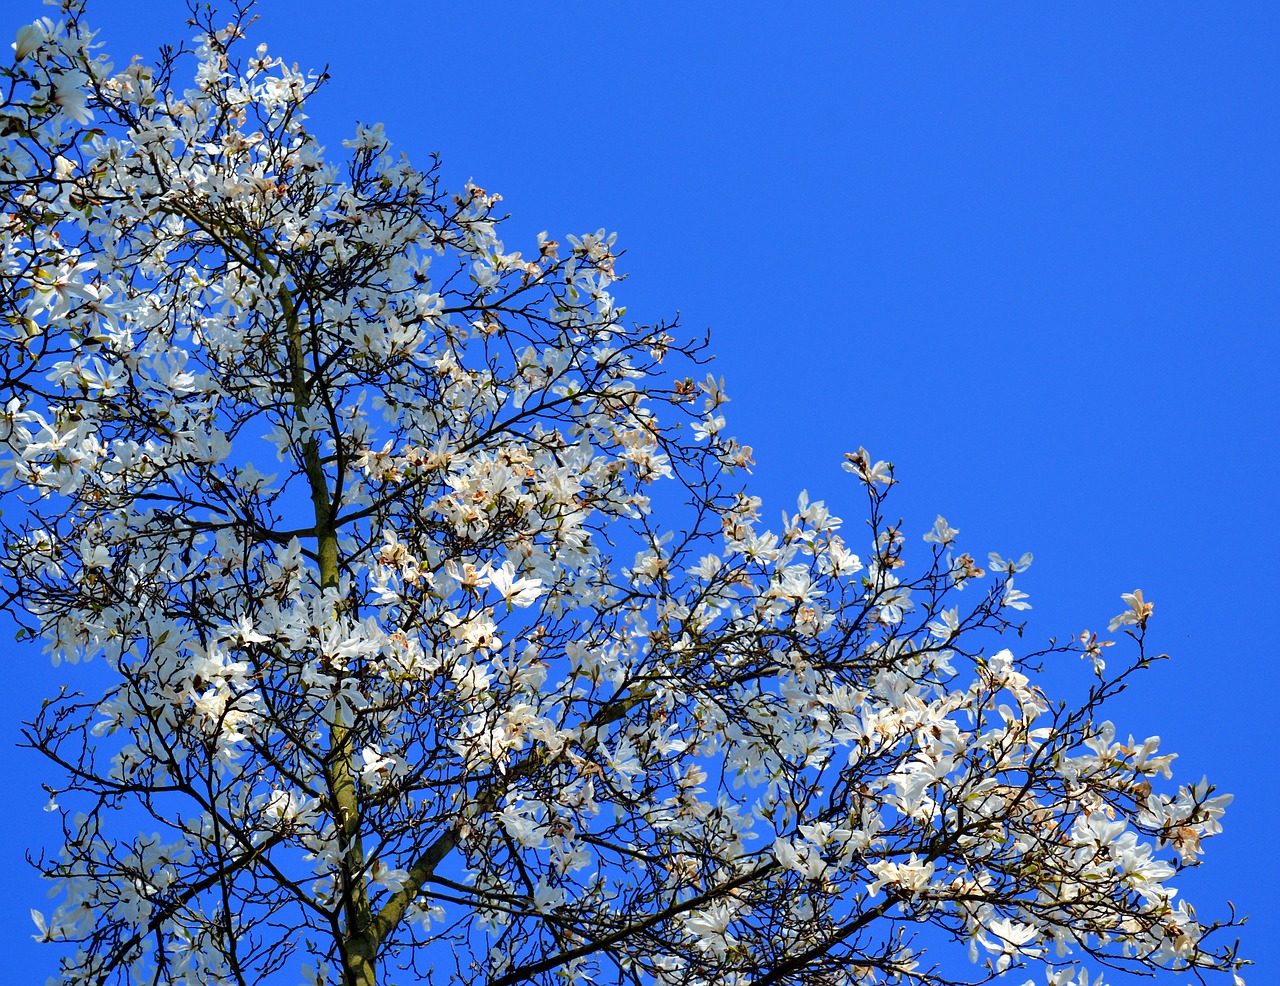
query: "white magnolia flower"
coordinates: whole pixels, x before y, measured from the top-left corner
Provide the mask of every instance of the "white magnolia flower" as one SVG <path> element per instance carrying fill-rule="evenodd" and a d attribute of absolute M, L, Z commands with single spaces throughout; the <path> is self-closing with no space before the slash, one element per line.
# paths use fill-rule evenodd
<path fill-rule="evenodd" d="M 545 882 L 545 878 L 540 878 L 534 889 L 533 900 L 534 910 L 544 914 L 549 913 L 564 904 L 566 897 L 565 890 L 561 887 L 552 887 Z"/>
<path fill-rule="evenodd" d="M 1014 588 L 1012 577 L 1006 583 L 1002 601 L 1003 605 L 1011 609 L 1022 611 L 1031 609 L 1031 604 L 1027 602 L 1028 594 Z"/>
<path fill-rule="evenodd" d="M 543 592 L 541 580 L 536 578 L 515 578 L 515 566 L 511 561 L 507 561 L 498 569 L 491 572 L 489 576 L 490 583 L 499 593 L 508 605 L 523 608 L 532 605 Z"/>
<path fill-rule="evenodd" d="M 1154 603 L 1144 601 L 1142 589 L 1137 589 L 1132 593 L 1122 593 L 1122 598 L 1130 608 L 1112 619 L 1109 625 L 1109 631 L 1114 632 L 1122 626 L 1130 625 L 1144 626 L 1153 611 Z"/>
<path fill-rule="evenodd" d="M 87 89 L 90 79 L 85 73 L 78 70 L 67 70 L 58 75 L 54 81 L 54 90 L 52 102 L 58 106 L 64 115 L 79 124 L 88 124 L 94 118 L 87 106 Z"/>
<path fill-rule="evenodd" d="M 989 552 L 990 570 L 994 573 L 1003 573 L 1010 576 L 1028 570 L 1033 560 L 1032 552 L 1025 552 L 1018 560 L 1006 559 L 995 552 Z"/>
<path fill-rule="evenodd" d="M 44 25 L 38 21 L 19 28 L 16 41 L 13 46 L 17 61 L 21 61 L 38 49 L 44 42 L 46 38 L 46 31 Z"/>
<path fill-rule="evenodd" d="M 935 543 L 941 546 L 946 546 L 952 544 L 960 533 L 958 529 L 952 528 L 942 516 L 938 514 L 933 529 L 923 536 L 924 542 Z"/>
<path fill-rule="evenodd" d="M 695 946 L 699 951 L 708 952 L 722 958 L 730 948 L 737 944 L 737 939 L 728 933 L 728 927 L 736 913 L 727 903 L 719 902 L 709 907 L 693 912 L 684 918 L 683 924 L 686 930 L 697 939 Z"/>
<path fill-rule="evenodd" d="M 396 769 L 397 763 L 395 758 L 384 754 L 375 747 L 369 746 L 364 748 L 358 756 L 356 765 L 359 776 L 372 790 L 377 790 Z"/>
<path fill-rule="evenodd" d="M 40 911 L 34 909 L 30 909 L 30 915 L 33 922 L 36 926 L 39 933 L 31 937 L 38 942 L 44 942 L 54 940 L 44 916 Z"/>

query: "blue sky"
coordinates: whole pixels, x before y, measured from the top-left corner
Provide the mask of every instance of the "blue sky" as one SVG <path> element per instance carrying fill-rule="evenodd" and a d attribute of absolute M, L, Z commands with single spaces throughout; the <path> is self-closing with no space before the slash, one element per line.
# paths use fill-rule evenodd
<path fill-rule="evenodd" d="M 1266 628 L 1280 592 L 1275 501 L 1280 302 L 1280 6 L 1267 3 L 875 4 L 853 3 L 492 3 L 263 0 L 256 38 L 303 67 L 329 67 L 334 81 L 312 106 L 313 126 L 334 150 L 357 121 L 383 121 L 396 146 L 420 163 L 437 150 L 454 185 L 468 178 L 506 197 L 509 247 L 532 246 L 534 234 L 617 230 L 631 276 L 618 292 L 632 315 L 651 322 L 678 313 L 690 333 L 708 329 L 732 398 L 729 430 L 756 449 L 755 489 L 773 517 L 806 488 L 854 526 L 861 498 L 839 460 L 858 445 L 897 465 L 899 507 L 915 542 L 942 512 L 974 554 L 1036 552 L 1035 566 L 1019 583 L 1035 605 L 1031 639 L 1102 628 L 1136 586 L 1157 603 L 1150 643 L 1172 656 L 1115 705 L 1120 732 L 1162 736 L 1184 782 L 1208 777 L 1237 798 L 1201 869 L 1180 879 L 1203 916 L 1219 914 L 1228 898 L 1254 917 L 1243 935 L 1257 984 L 1274 979 L 1280 952 L 1273 699 L 1280 681 Z M 27 908 L 42 904 L 21 852 L 46 822 L 33 761 L 10 747 L 20 712 L 33 712 L 56 676 L 36 653 L 14 647 L 8 660 L 14 694 L 0 756 L 22 779 L 8 793 L 15 832 L 0 857 L 11 981 L 39 981 L 49 965 L 28 939 Z M 184 7 L 175 0 L 90 0 L 90 18 L 118 63 L 184 36 Z M 32 1 L 5 4 L 11 29 L 46 12 Z"/>

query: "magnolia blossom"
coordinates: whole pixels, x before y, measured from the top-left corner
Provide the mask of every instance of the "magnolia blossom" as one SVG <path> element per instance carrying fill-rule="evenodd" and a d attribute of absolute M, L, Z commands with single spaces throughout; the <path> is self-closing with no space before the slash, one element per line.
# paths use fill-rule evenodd
<path fill-rule="evenodd" d="M 993 967 L 997 974 L 1003 974 L 1018 956 L 1036 957 L 1043 953 L 1043 949 L 1029 946 L 1038 938 L 1038 932 L 1034 926 L 1006 919 L 1000 919 L 992 922 L 986 929 L 987 934 L 978 934 L 977 939 L 988 951 L 998 953 Z"/>
<path fill-rule="evenodd" d="M 48 29 L 44 23 L 38 21 L 31 24 L 25 25 L 18 29 L 16 42 L 13 44 L 16 60 L 21 61 L 29 56 L 37 50 L 45 40 Z"/>
<path fill-rule="evenodd" d="M 709 952 L 722 959 L 728 950 L 737 944 L 737 940 L 727 930 L 734 916 L 734 908 L 725 902 L 692 914 L 684 920 L 685 929 L 695 939 L 694 947 L 700 951 Z"/>
<path fill-rule="evenodd" d="M 51 102 L 59 108 L 64 116 L 79 124 L 88 124 L 93 118 L 93 113 L 88 109 L 86 87 L 91 79 L 86 73 L 72 69 L 60 73 L 54 78 Z"/>
<path fill-rule="evenodd" d="M 877 878 L 867 886 L 867 892 L 873 896 L 879 893 L 887 886 L 898 888 L 908 894 L 918 893 L 928 888 L 934 869 L 934 864 L 929 860 L 920 861 L 914 852 L 908 860 L 898 863 L 887 860 L 881 860 L 868 866 L 869 872 Z"/>
<path fill-rule="evenodd" d="M 944 547 L 952 544 L 960 533 L 958 529 L 952 528 L 942 516 L 938 514 L 933 529 L 925 533 L 922 539 L 926 542 L 932 542 Z"/>
<path fill-rule="evenodd" d="M 489 582 L 508 605 L 523 608 L 531 606 L 543 592 L 541 580 L 536 578 L 515 578 L 515 565 L 510 561 L 506 561 L 501 567 L 489 573 Z"/>
<path fill-rule="evenodd" d="M 1144 601 L 1142 589 L 1138 589 L 1133 592 L 1123 594 L 1122 598 L 1129 607 L 1128 610 L 1116 616 L 1110 621 L 1109 630 L 1113 632 L 1124 626 L 1144 626 L 1153 611 L 1154 603 Z"/>

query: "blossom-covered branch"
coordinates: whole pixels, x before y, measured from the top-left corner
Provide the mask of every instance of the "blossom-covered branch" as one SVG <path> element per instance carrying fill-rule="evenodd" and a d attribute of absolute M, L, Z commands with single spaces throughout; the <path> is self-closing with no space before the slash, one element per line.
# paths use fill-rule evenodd
<path fill-rule="evenodd" d="M 844 461 L 868 524 L 856 533 L 805 493 L 771 530 L 744 482 L 752 451 L 727 435 L 725 386 L 674 324 L 638 325 L 615 299 L 618 247 L 605 230 L 510 250 L 500 237 L 499 196 L 472 184 L 454 193 L 395 153 L 381 126 L 362 126 L 331 155 L 305 127 L 305 104 L 324 83 L 246 40 L 251 10 L 193 8 L 192 42 L 119 67 L 97 51 L 79 0 L 65 0 L 59 14 L 19 29 L 0 116 L 1 571 L 7 608 L 55 662 L 94 662 L 27 722 L 26 742 L 43 756 L 62 845 L 34 861 L 55 886 L 56 908 L 33 915 L 66 984 L 456 981 L 499 986 L 573 978 L 636 984 L 965 983 L 1036 965 L 1051 984 L 1092 983 L 1100 967 L 1240 976 L 1229 916 L 1209 923 L 1174 894 L 1178 868 L 1195 864 L 1230 800 L 1206 783 L 1177 786 L 1157 739 L 1122 738 L 1103 707 L 1144 668 L 1151 604 L 1135 591 L 1105 640 L 1090 632 L 1017 654 L 1031 555 L 978 563 L 943 517 L 919 541 L 887 518 L 895 471 L 860 448 Z M 1085 657 L 1075 702 L 1050 701 L 1040 669 Z"/>

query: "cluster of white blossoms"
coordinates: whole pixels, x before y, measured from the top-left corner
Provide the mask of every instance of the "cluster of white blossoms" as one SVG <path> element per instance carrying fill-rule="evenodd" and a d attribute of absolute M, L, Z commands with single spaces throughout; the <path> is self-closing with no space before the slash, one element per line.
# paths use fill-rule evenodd
<path fill-rule="evenodd" d="M 895 471 L 860 448 L 845 463 L 869 509 L 869 530 L 851 537 L 825 504 L 805 496 L 770 530 L 741 481 L 752 451 L 727 436 L 725 386 L 669 325 L 636 326 L 615 299 L 617 245 L 604 230 L 512 253 L 499 238 L 498 196 L 471 184 L 456 195 L 394 153 L 381 126 L 362 126 L 334 159 L 305 128 L 304 103 L 323 82 L 244 42 L 250 11 L 194 9 L 195 40 L 159 59 L 114 67 L 95 47 L 79 0 L 63 0 L 59 14 L 19 29 L 0 113 L 0 497 L 0 568 L 11 609 L 54 660 L 95 662 L 27 723 L 27 742 L 44 756 L 62 845 L 39 859 L 57 906 L 34 916 L 67 984 L 452 981 L 500 986 L 578 979 L 688 986 L 961 982 L 1039 965 L 1049 986 L 1098 986 L 1099 968 L 1239 973 L 1235 947 L 1175 893 L 1178 868 L 1196 863 L 1228 800 L 1206 783 L 1176 786 L 1157 740 L 1120 740 L 1101 707 L 1143 667 L 1150 606 L 1137 591 L 1111 625 L 1129 654 L 1108 672 L 1096 634 L 1020 656 L 1003 642 L 1029 604 L 1021 580 L 1032 556 L 977 563 L 942 517 L 919 544 L 883 517 Z M 1088 656 L 1094 668 L 1073 704 L 1049 700 L 1038 671 L 1064 652 Z"/>

